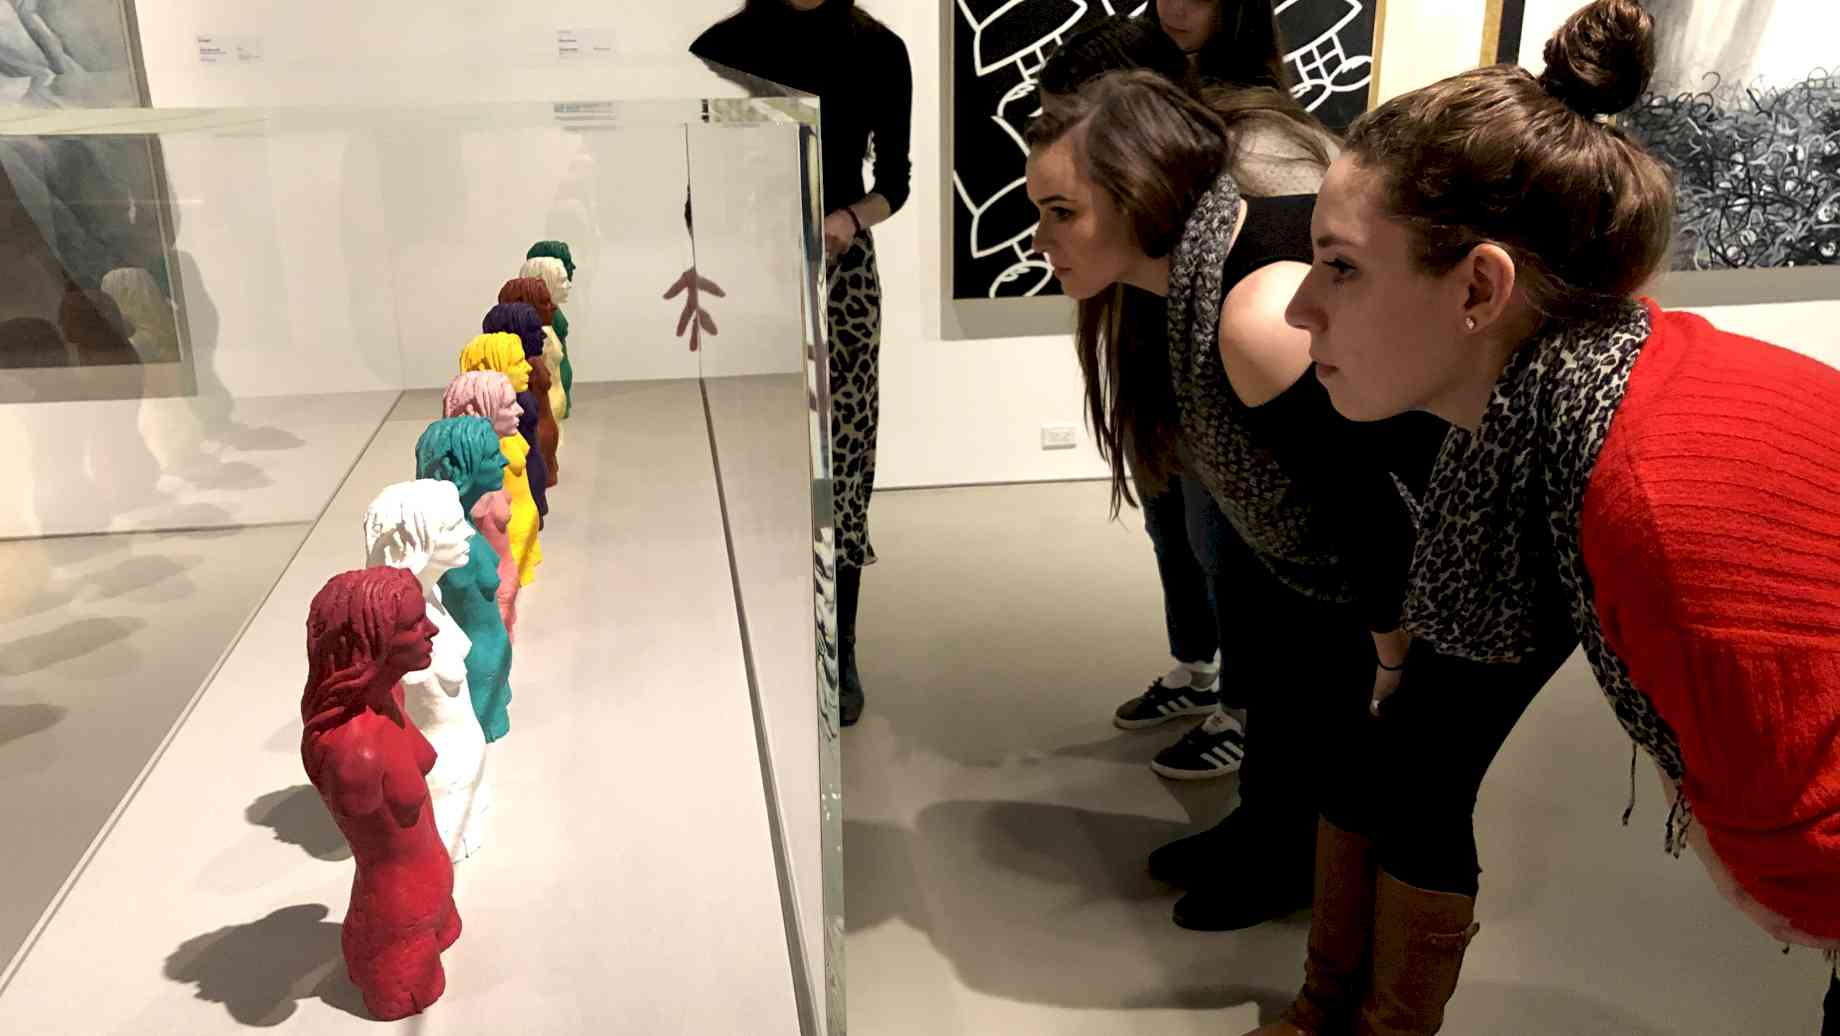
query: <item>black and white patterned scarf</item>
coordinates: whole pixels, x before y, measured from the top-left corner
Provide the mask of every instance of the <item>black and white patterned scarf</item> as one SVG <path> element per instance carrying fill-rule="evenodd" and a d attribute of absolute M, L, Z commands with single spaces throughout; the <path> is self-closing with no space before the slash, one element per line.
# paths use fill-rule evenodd
<path fill-rule="evenodd" d="M 1557 637 L 1576 635 L 1613 710 L 1633 741 L 1648 752 L 1672 781 L 1681 781 L 1683 770 L 1677 739 L 1604 639 L 1581 549 L 1583 502 L 1598 458 L 1651 326 L 1647 307 L 1631 301 L 1599 320 L 1564 327 L 1519 350 L 1503 371 L 1476 432 L 1448 436 L 1421 503 L 1419 531 L 1406 598 L 1405 625 L 1413 637 L 1453 656 L 1489 663 L 1517 662 Z M 1677 851 L 1687 821 L 1682 805 L 1668 821 L 1668 847 Z M 1546 602 L 1561 602 L 1563 613 L 1541 606 Z M 1556 628 L 1569 618 L 1572 629 Z"/>
<path fill-rule="evenodd" d="M 1233 527 L 1278 579 L 1297 591 L 1319 599 L 1343 603 L 1354 599 L 1347 572 L 1333 552 L 1322 547 L 1333 539 L 1311 533 L 1311 510 L 1271 452 L 1255 443 L 1247 427 L 1247 409 L 1229 384 L 1219 353 L 1219 317 L 1229 285 L 1224 282 L 1226 258 L 1240 228 L 1243 198 L 1232 176 L 1223 172 L 1199 201 L 1186 224 L 1171 259 L 1167 325 L 1172 384 L 1188 463 L 1217 501 Z"/>

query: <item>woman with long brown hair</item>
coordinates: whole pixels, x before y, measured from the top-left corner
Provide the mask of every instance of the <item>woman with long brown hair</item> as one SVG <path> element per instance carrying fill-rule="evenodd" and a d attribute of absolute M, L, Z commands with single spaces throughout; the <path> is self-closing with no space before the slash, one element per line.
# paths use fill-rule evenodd
<path fill-rule="evenodd" d="M 1306 765 L 1310 728 L 1287 722 L 1283 712 L 1259 716 L 1259 758 L 1247 760 L 1247 726 L 1254 703 L 1275 692 L 1250 656 L 1265 648 L 1244 635 L 1243 613 L 1264 607 L 1270 578 L 1255 561 L 1175 440 L 1158 430 L 1168 419 L 1166 361 L 1144 374 L 1135 357 L 1166 355 L 1164 302 L 1153 293 L 1125 286 L 1117 335 L 1083 334 L 1077 338 L 1091 425 L 1102 456 L 1112 465 L 1112 512 L 1141 503 L 1162 583 L 1169 648 L 1177 667 L 1116 709 L 1113 722 L 1124 730 L 1142 729 L 1194 714 L 1207 717 L 1154 756 L 1152 771 L 1169 779 L 1202 780 L 1240 772 L 1240 806 L 1222 822 L 1151 852 L 1150 871 L 1158 879 L 1186 890 L 1173 911 L 1178 925 L 1201 930 L 1235 930 L 1287 913 L 1307 902 L 1316 805 L 1298 768 Z M 1044 110 L 1061 110 L 1088 83 L 1110 72 L 1144 68 L 1182 86 L 1221 116 L 1236 182 L 1251 195 L 1313 194 L 1333 152 L 1333 138 L 1281 89 L 1243 84 L 1266 81 L 1277 61 L 1276 35 L 1268 34 L 1270 62 L 1246 58 L 1230 68 L 1213 65 L 1214 81 L 1208 86 L 1177 44 L 1151 19 L 1116 16 L 1099 20 L 1067 39 L 1043 67 L 1037 81 Z M 1166 437 L 1168 449 L 1133 450 L 1133 442 L 1156 444 Z M 1219 82 L 1223 74 L 1245 81 L 1238 86 Z"/>
<path fill-rule="evenodd" d="M 1676 854 L 1691 844 L 1722 891 L 1777 939 L 1835 950 L 1840 941 L 1840 371 L 1634 297 L 1668 255 L 1675 203 L 1670 172 L 1603 116 L 1628 108 L 1643 94 L 1654 67 L 1653 20 L 1636 0 L 1597 0 L 1573 14 L 1548 43 L 1540 77 L 1509 64 L 1478 69 L 1397 98 L 1357 121 L 1325 184 L 1314 221 L 1315 263 L 1289 307 L 1289 322 L 1309 333 L 1317 374 L 1339 411 L 1361 421 L 1421 410 L 1455 427 L 1429 478 L 1405 602 L 1412 663 L 1396 701 L 1409 700 L 1419 658 L 1437 654 L 1500 663 L 1566 655 L 1580 643 L 1618 720 L 1655 763 L 1672 803 L 1664 844 Z M 1323 1032 L 1358 1011 L 1362 1032 L 1436 1032 L 1474 926 L 1470 898 L 1410 888 L 1388 861 L 1415 834 L 1401 816 L 1415 808 L 1377 771 L 1369 790 L 1397 804 L 1382 810 L 1317 904 L 1303 995 L 1272 1033 Z M 1427 714 L 1416 718 L 1442 751 L 1472 751 L 1507 734 Z M 1370 738 L 1376 757 L 1394 755 L 1398 742 Z"/>
<path fill-rule="evenodd" d="M 1244 548 L 1232 560 L 1233 597 L 1247 603 L 1234 615 L 1244 642 L 1260 648 L 1246 659 L 1249 680 L 1262 694 L 1251 714 L 1256 777 L 1231 848 L 1257 880 L 1246 909 L 1251 923 L 1307 903 L 1320 834 L 1317 821 L 1338 789 L 1324 777 L 1333 747 L 1359 733 L 1371 701 L 1396 685 L 1406 646 L 1398 630 L 1401 585 L 1412 540 L 1410 516 L 1394 477 L 1414 478 L 1413 466 L 1397 459 L 1430 455 L 1432 442 L 1409 446 L 1417 421 L 1396 422 L 1375 433 L 1337 415 L 1308 370 L 1308 337 L 1283 324 L 1284 306 L 1307 270 L 1312 196 L 1244 197 L 1233 175 L 1233 140 L 1221 115 L 1160 76 L 1137 72 L 1108 75 L 1047 110 L 1030 132 L 1029 190 L 1043 216 L 1037 246 L 1049 255 L 1065 290 L 1080 301 L 1079 348 L 1109 357 L 1106 425 L 1116 430 L 1133 472 L 1171 471 L 1180 453 L 1222 508 Z M 1167 299 L 1166 335 L 1121 329 L 1126 286 Z M 1469 819 L 1464 812 L 1444 841 L 1460 845 Z M 1425 868 L 1466 866 L 1460 856 L 1427 862 Z M 1261 729 L 1275 732 L 1270 748 L 1260 747 Z"/>

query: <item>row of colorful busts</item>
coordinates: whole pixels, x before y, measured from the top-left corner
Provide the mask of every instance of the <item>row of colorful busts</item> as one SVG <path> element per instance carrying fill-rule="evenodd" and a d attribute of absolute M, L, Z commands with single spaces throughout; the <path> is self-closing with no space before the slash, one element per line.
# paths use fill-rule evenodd
<path fill-rule="evenodd" d="M 442 415 L 421 434 L 415 448 L 415 480 L 388 485 L 375 499 L 364 517 L 367 568 L 334 576 L 313 600 L 308 616 L 308 679 L 302 703 L 303 765 L 353 851 L 357 869 L 341 937 L 348 973 L 374 1017 L 390 1021 L 426 1010 L 446 988 L 440 954 L 458 938 L 461 925 L 453 897 L 453 864 L 480 849 L 490 798 L 486 777 L 487 745 L 509 733 L 510 681 L 519 589 L 532 583 L 542 554 L 538 537 L 558 471 L 559 421 L 571 414 L 572 379 L 557 302 L 567 300 L 575 268 L 566 243 L 542 242 L 532 248 L 521 276 L 506 283 L 477 336 L 460 352 L 460 372 L 443 394 Z"/>

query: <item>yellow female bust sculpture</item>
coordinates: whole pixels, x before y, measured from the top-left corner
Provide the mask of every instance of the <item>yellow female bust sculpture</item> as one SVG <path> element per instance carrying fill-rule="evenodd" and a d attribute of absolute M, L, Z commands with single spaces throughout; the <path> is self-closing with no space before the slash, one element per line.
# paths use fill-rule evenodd
<path fill-rule="evenodd" d="M 519 586 L 529 586 L 543 557 L 539 536 L 539 513 L 527 473 L 530 448 L 519 427 L 521 413 L 515 394 L 529 390 L 530 367 L 518 336 L 500 333 L 479 335 L 463 349 L 460 363 L 463 373 L 450 384 L 443 403 L 443 417 L 478 415 L 492 422 L 507 461 L 504 480 L 511 513 L 507 529 L 512 553 L 517 565 Z"/>

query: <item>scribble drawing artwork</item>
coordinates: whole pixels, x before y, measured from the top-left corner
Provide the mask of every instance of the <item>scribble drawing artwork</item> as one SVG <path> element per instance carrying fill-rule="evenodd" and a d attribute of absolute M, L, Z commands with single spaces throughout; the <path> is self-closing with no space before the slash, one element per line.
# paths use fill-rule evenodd
<path fill-rule="evenodd" d="M 1650 92 L 1618 121 L 1676 171 L 1678 211 L 1672 267 L 1678 271 L 1830 265 L 1840 262 L 1840 74 L 1831 63 L 1831 5 L 1802 0 L 1651 0 L 1657 31 L 1657 66 Z"/>
<path fill-rule="evenodd" d="M 1718 85 L 1697 93 L 1648 96 L 1625 117 L 1629 129 L 1678 172 L 1677 223 L 1672 268 L 1685 270 L 1832 265 L 1840 254 L 1840 81 L 1822 71 L 1783 89 Z"/>
<path fill-rule="evenodd" d="M 1094 19 L 1121 14 L 1140 18 L 1149 10 L 1149 0 L 954 0 L 953 140 L 949 149 L 954 196 L 953 297 L 962 299 L 1059 295 L 1049 262 L 1029 248 L 1039 218 L 1027 196 L 1024 175 L 1026 126 L 1038 112 L 1035 79 L 1059 43 Z M 1373 14 L 1371 0 L 1279 0 L 1273 8 L 1284 40 L 1301 43 L 1285 53 L 1301 102 L 1328 125 L 1340 129 L 1365 110 L 1372 65 Z"/>

